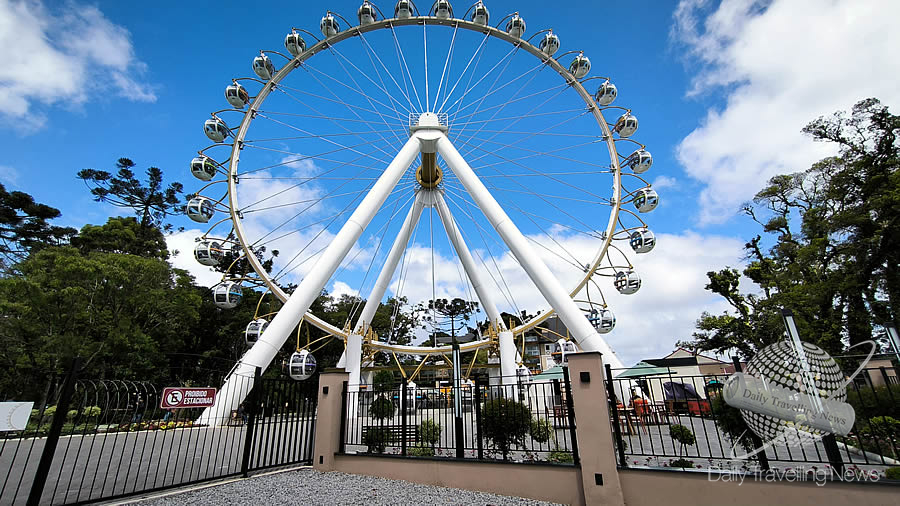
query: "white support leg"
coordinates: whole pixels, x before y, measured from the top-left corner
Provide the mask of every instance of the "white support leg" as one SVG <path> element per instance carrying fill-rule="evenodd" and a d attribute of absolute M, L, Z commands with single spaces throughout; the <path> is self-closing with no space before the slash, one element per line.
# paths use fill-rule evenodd
<path fill-rule="evenodd" d="M 342 358 L 344 362 L 343 366 L 349 374 L 349 385 L 352 389 L 360 384 L 362 340 L 363 335 L 368 329 L 403 254 L 407 247 L 413 231 L 417 225 L 425 204 L 421 191 L 416 193 L 414 201 L 395 240 L 376 281 L 352 333 L 348 338 L 346 349 Z"/>
<path fill-rule="evenodd" d="M 614 368 L 621 368 L 622 364 L 608 345 L 596 331 L 563 287 L 528 244 L 526 239 L 486 188 L 447 137 L 442 135 L 437 141 L 438 152 L 463 185 L 544 297 L 553 308 L 570 331 L 581 348 L 586 351 L 600 351 L 604 356 L 604 361 Z"/>
<path fill-rule="evenodd" d="M 255 368 L 260 367 L 265 370 L 343 260 L 418 154 L 420 147 L 418 136 L 413 136 L 408 140 L 337 234 L 311 270 L 304 278 L 255 344 L 244 355 L 229 375 L 218 394 L 216 405 L 206 409 L 197 423 L 220 424 L 226 422 L 232 410 L 236 409 L 245 398 L 252 386 Z"/>
<path fill-rule="evenodd" d="M 473 258 L 457 226 L 443 195 L 440 191 L 432 191 L 434 203 L 444 227 L 482 306 L 487 314 L 490 321 L 499 331 L 499 341 L 502 384 L 516 384 L 517 355 L 512 332 L 508 330 L 487 287 L 484 285 Z"/>

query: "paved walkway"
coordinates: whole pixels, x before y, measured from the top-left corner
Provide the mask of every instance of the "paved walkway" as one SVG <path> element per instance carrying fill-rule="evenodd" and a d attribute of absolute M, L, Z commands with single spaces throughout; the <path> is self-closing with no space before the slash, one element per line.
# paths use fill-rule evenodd
<path fill-rule="evenodd" d="M 233 481 L 180 493 L 139 500 L 120 504 L 137 504 L 141 506 L 216 505 L 247 505 L 258 506 L 262 504 L 334 505 L 363 504 L 367 506 L 382 505 L 426 505 L 430 506 L 451 505 L 550 505 L 554 504 L 529 499 L 484 493 L 444 487 L 417 484 L 404 481 L 334 472 L 320 472 L 308 467 L 295 470 L 261 475 L 244 480 Z"/>

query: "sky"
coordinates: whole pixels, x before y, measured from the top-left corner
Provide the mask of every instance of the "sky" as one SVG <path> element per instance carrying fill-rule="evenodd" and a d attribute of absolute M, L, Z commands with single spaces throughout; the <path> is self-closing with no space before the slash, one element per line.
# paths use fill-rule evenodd
<path fill-rule="evenodd" d="M 667 354 L 678 340 L 688 339 L 701 312 L 725 310 L 724 303 L 704 290 L 707 271 L 743 265 L 743 244 L 759 231 L 738 209 L 773 175 L 804 170 L 815 161 L 834 152 L 833 146 L 815 143 L 801 134 L 802 126 L 817 117 L 848 109 L 861 98 L 876 97 L 893 109 L 900 101 L 900 60 L 894 56 L 900 37 L 892 25 L 900 13 L 900 4 L 890 0 L 700 0 L 619 2 L 588 9 L 575 2 L 559 3 L 490 0 L 491 24 L 518 10 L 528 23 L 527 36 L 549 27 L 560 36 L 562 52 L 581 49 L 592 61 L 591 75 L 609 76 L 620 89 L 616 104 L 631 109 L 641 122 L 635 138 L 654 154 L 653 166 L 644 176 L 662 196 L 658 208 L 642 217 L 655 233 L 659 244 L 647 255 L 627 255 L 644 282 L 638 294 L 622 296 L 603 286 L 618 323 L 607 339 L 626 365 Z M 53 2 L 0 0 L 0 182 L 62 210 L 59 224 L 77 227 L 100 223 L 122 211 L 96 202 L 75 175 L 82 168 L 113 170 L 117 157 L 129 157 L 141 168 L 160 166 L 168 181 L 182 181 L 190 192 L 203 186 L 188 171 L 189 160 L 210 143 L 201 128 L 209 113 L 228 107 L 221 93 L 234 77 L 254 77 L 249 64 L 262 48 L 283 51 L 282 38 L 294 26 L 318 34 L 318 22 L 327 9 L 355 22 L 356 1 L 308 2 L 271 2 L 248 11 L 246 2 Z M 326 288 L 333 293 L 368 293 L 377 266 L 404 216 L 406 201 L 398 200 L 373 225 Z M 195 238 L 207 230 L 184 217 L 173 222 L 186 230 L 168 237 L 175 266 L 191 270 L 201 284 L 212 285 L 220 278 L 190 258 Z M 249 163 L 281 163 L 293 178 L 322 175 L 326 162 L 244 149 Z M 317 79 L 320 96 L 342 88 L 326 80 L 342 61 L 367 59 L 368 52 L 348 40 L 346 56 L 315 55 L 325 83 Z M 242 200 L 298 199 L 297 188 L 262 179 L 244 182 Z M 468 290 L 445 243 L 434 261 L 436 284 L 446 284 L 448 294 Z M 409 252 L 408 269 L 425 277 L 432 264 L 427 243 L 417 238 Z M 259 236 L 284 221 L 276 209 L 247 220 L 247 229 Z M 294 257 L 291 247 L 325 244 L 335 227 L 314 239 L 280 244 L 282 259 Z M 496 273 L 508 272 L 506 295 L 525 293 L 527 280 L 498 264 Z M 573 201 L 560 210 L 534 200 L 536 214 L 571 212 L 581 217 L 591 214 Z M 404 295 L 419 300 L 430 297 L 431 283 L 407 281 Z M 497 241 L 471 245 L 476 256 L 485 259 Z M 591 248 L 561 231 L 565 249 Z M 285 277 L 294 282 L 311 268 L 314 258 Z M 303 129 L 329 128 L 324 120 L 307 119 Z M 527 309 L 540 305 L 523 294 L 515 306 Z M 552 246 L 540 255 L 557 272 Z M 315 181 L 302 189 L 314 197 L 324 191 Z M 426 52 L 410 43 L 404 46 L 412 59 Z M 427 52 L 439 62 L 440 37 Z M 534 148 L 549 151 L 553 140 L 535 141 Z M 479 148 L 470 146 L 463 154 L 477 159 Z M 284 152 L 310 154 L 293 144 Z M 454 62 L 466 63 L 463 44 Z M 287 110 L 291 95 L 286 92 L 279 103 Z M 402 290 L 398 277 L 388 291 Z M 376 2 L 387 13 L 394 6 Z M 480 230 L 473 216 L 471 234 Z M 467 216 L 455 213 L 461 227 Z M 274 178 L 276 169 L 261 172 Z"/>

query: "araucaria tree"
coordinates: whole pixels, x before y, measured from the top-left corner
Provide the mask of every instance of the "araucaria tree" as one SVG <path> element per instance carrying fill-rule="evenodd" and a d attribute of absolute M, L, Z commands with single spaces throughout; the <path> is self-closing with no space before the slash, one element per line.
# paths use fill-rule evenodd
<path fill-rule="evenodd" d="M 464 300 L 460 298 L 449 299 L 437 299 L 429 300 L 427 304 L 420 304 L 417 311 L 421 316 L 426 328 L 432 331 L 433 336 L 441 335 L 450 336 L 454 341 L 457 337 L 457 330 L 463 329 L 465 323 L 469 321 L 473 313 L 478 312 L 478 302 Z"/>
<path fill-rule="evenodd" d="M 801 335 L 835 355 L 849 346 L 883 335 L 878 326 L 887 323 L 900 324 L 900 155 L 897 139 L 900 120 L 875 98 L 857 102 L 849 115 L 840 112 L 811 122 L 802 130 L 816 141 L 834 143 L 839 154 L 823 159 L 804 172 L 775 176 L 743 210 L 761 226 L 763 233 L 746 244 L 749 263 L 742 273 L 759 287 L 752 294 L 739 291 L 740 272 L 730 268 L 708 273 L 707 289 L 722 296 L 733 308 L 722 315 L 702 314 L 693 341 L 686 344 L 701 350 L 725 351 L 735 349 L 747 358 L 760 348 L 781 338 L 784 332 L 778 309 L 789 308 L 794 312 Z"/>

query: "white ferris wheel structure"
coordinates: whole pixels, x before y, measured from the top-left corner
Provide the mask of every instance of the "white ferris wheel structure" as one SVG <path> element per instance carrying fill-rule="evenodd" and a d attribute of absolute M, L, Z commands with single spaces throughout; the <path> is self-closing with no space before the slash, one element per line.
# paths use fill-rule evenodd
<path fill-rule="evenodd" d="M 486 348 L 499 359 L 501 377 L 514 379 L 523 362 L 515 339 L 556 314 L 572 338 L 557 345 L 599 352 L 616 368 L 622 365 L 602 336 L 615 328 L 615 315 L 603 292 L 631 295 L 642 283 L 628 256 L 652 251 L 656 239 L 641 215 L 656 208 L 659 197 L 642 175 L 653 162 L 644 145 L 632 139 L 639 123 L 630 110 L 613 104 L 618 91 L 609 77 L 591 75 L 591 62 L 582 50 L 561 51 L 561 38 L 550 29 L 527 33 L 524 17 L 517 12 L 496 21 L 480 0 L 458 18 L 448 0 L 438 0 L 423 10 L 409 0 L 399 0 L 387 16 L 367 0 L 358 8 L 356 24 L 329 10 L 320 21 L 320 34 L 293 27 L 284 39 L 284 51 L 262 51 L 251 61 L 255 77 L 235 78 L 224 92 L 230 108 L 214 112 L 203 128 L 213 143 L 191 161 L 191 172 L 205 184 L 188 200 L 187 216 L 210 227 L 197 241 L 195 256 L 204 265 L 220 265 L 227 273 L 213 291 L 216 304 L 228 310 L 240 302 L 243 286 L 256 287 L 284 303 L 275 315 L 258 315 L 247 326 L 248 349 L 227 378 L 218 399 L 229 399 L 203 416 L 223 419 L 248 394 L 255 368 L 266 369 L 302 320 L 345 342 L 340 364 L 350 372 L 350 384 L 359 384 L 361 369 L 377 352 L 421 356 L 450 354 L 450 346 L 408 346 L 371 330 L 378 304 L 400 305 L 444 296 L 479 301 L 485 331 L 459 346 L 462 353 Z M 342 326 L 332 325 L 310 309 L 324 288 L 349 286 L 359 302 Z M 291 356 L 291 375 L 302 379 L 316 364 L 306 348 Z M 520 314 L 538 307 L 540 314 L 520 321 L 503 321 L 502 313 Z M 262 251 L 279 252 L 268 266 Z"/>

